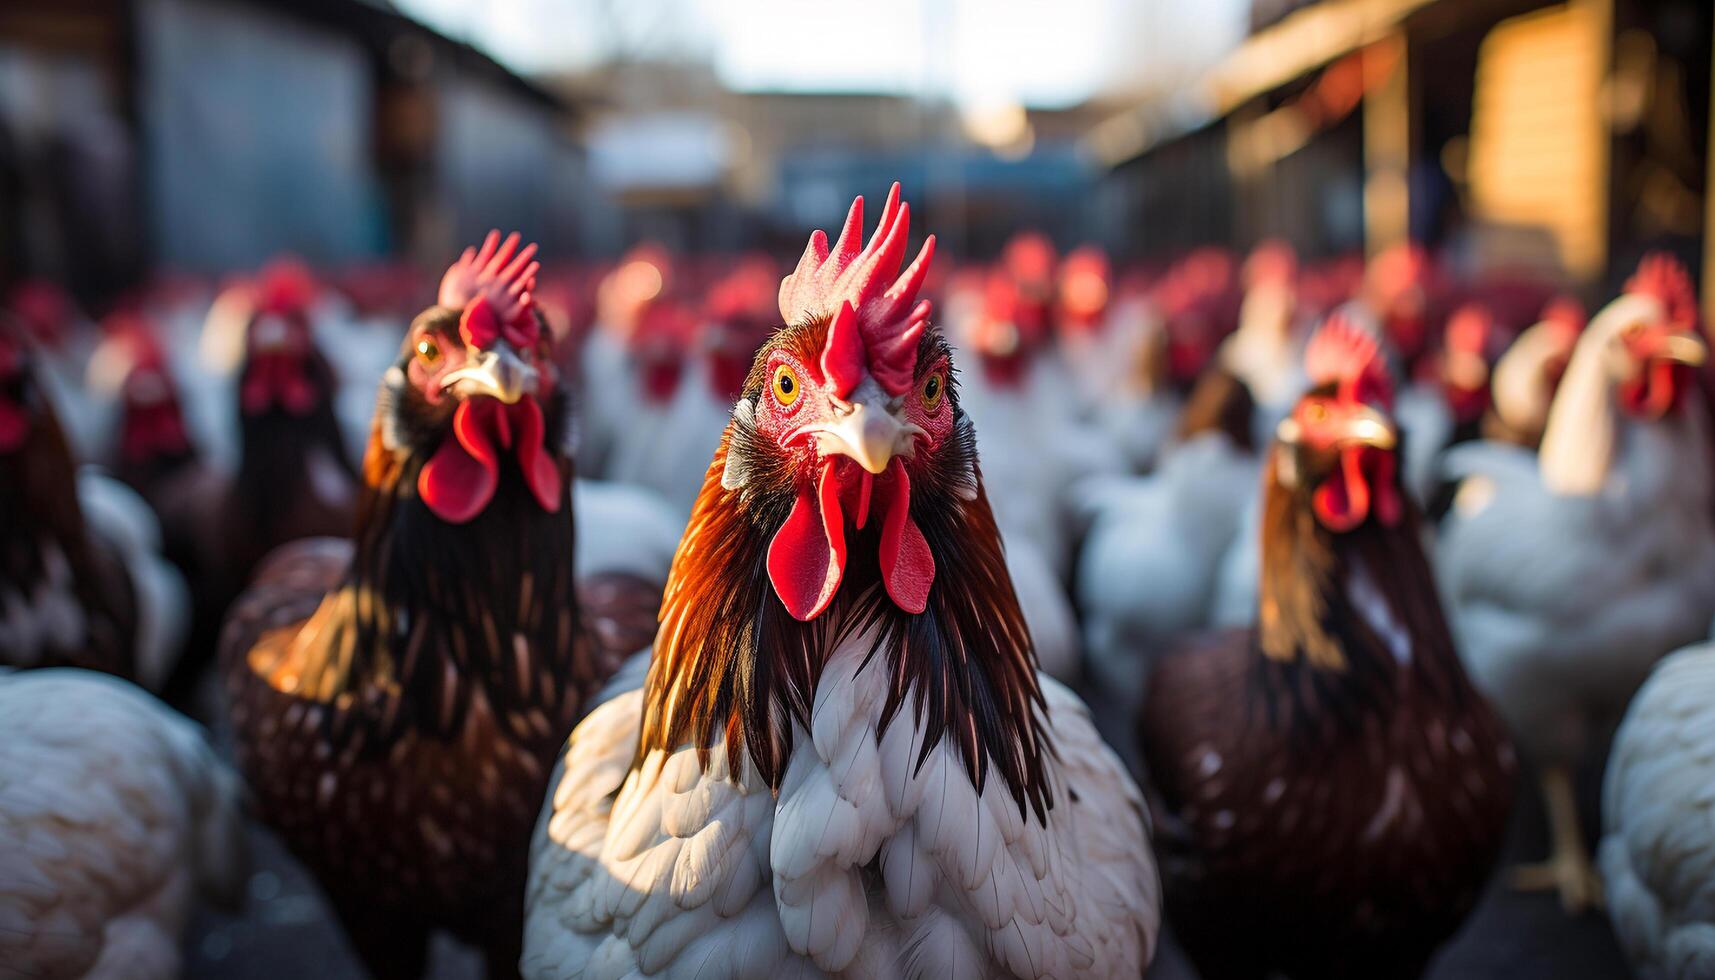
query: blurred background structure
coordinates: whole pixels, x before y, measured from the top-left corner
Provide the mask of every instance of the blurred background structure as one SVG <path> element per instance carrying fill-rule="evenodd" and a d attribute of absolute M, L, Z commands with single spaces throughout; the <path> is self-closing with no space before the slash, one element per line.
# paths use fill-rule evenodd
<path fill-rule="evenodd" d="M 1408 237 L 1474 265 L 1510 264 L 1590 287 L 1649 247 L 1668 247 L 1700 269 L 1710 140 L 1710 7 L 1696 0 L 1377 0 L 1131 5 L 1105 0 L 1056 5 L 898 2 L 816 12 L 765 0 L 737 4 L 407 0 L 13 0 L 0 15 L 0 281 L 53 277 L 98 306 L 154 269 L 219 274 L 290 250 L 319 265 L 400 254 L 430 261 L 490 225 L 517 226 L 551 254 L 613 255 L 646 237 L 685 250 L 795 245 L 805 226 L 855 194 L 901 178 L 954 252 L 986 257 L 1019 228 L 1040 227 L 1063 246 L 1095 239 L 1122 257 L 1150 257 L 1202 243 L 1241 247 L 1277 235 L 1310 255 L 1383 248 Z"/>

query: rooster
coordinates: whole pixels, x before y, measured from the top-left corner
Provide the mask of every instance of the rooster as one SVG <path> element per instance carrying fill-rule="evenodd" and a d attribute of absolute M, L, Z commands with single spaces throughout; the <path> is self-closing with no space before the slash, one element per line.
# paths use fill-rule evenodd
<path fill-rule="evenodd" d="M 1666 257 L 1649 257 L 1620 297 L 1596 314 L 1577 343 L 1550 412 L 1539 455 L 1513 445 L 1474 443 L 1451 450 L 1444 466 L 1459 488 L 1439 530 L 1438 573 L 1470 672 L 1507 719 L 1525 755 L 1537 764 L 1551 824 L 1553 852 L 1548 864 L 1519 869 L 1517 884 L 1556 889 L 1569 911 L 1600 900 L 1599 884 L 1584 847 L 1570 772 L 1617 716 L 1660 656 L 1705 634 L 1715 605 L 1715 523 L 1704 417 L 1691 386 L 1690 366 L 1703 362 L 1706 348 L 1695 332 L 1695 302 L 1685 270 Z"/>
<path fill-rule="evenodd" d="M 0 671 L 0 965 L 8 976 L 57 978 L 108 977 L 166 980 L 182 976 L 181 940 L 199 896 L 230 908 L 240 902 L 247 865 L 240 784 L 195 726 L 128 682 L 84 670 Z"/>
<path fill-rule="evenodd" d="M 530 976 L 618 977 L 651 974 L 951 977 L 1139 976 L 1150 957 L 1157 924 L 1157 887 L 1138 792 L 1071 692 L 1039 676 L 977 466 L 973 425 L 960 406 L 947 342 L 927 325 L 929 303 L 916 301 L 935 240 L 901 273 L 910 219 L 894 185 L 874 236 L 861 248 L 862 198 L 853 205 L 837 243 L 817 232 L 778 295 L 785 323 L 757 356 L 675 560 L 647 678 L 630 677 L 572 733 L 533 844 L 523 971 Z"/>
<path fill-rule="evenodd" d="M 160 554 L 160 531 L 146 505 L 128 488 L 92 471 L 79 471 L 42 377 L 33 346 L 10 330 L 0 326 L 0 515 L 0 637 L 0 667 L 78 666 L 107 672 L 159 687 L 179 655 L 188 625 L 189 607 L 184 582 Z"/>
<path fill-rule="evenodd" d="M 1503 840 L 1513 795 L 1515 759 L 1499 719 L 1468 680 L 1455 653 L 1419 536 L 1419 517 L 1399 479 L 1391 388 L 1374 336 L 1336 317 L 1307 346 L 1305 367 L 1314 386 L 1279 424 L 1263 477 L 1258 625 L 1188 639 L 1153 670 L 1139 723 L 1172 925 L 1204 979 L 1414 977 L 1475 904 Z"/>
<path fill-rule="evenodd" d="M 492 976 L 516 973 L 528 835 L 557 749 L 579 716 L 583 704 L 624 656 L 648 644 L 660 587 L 633 573 L 575 576 L 570 459 L 565 449 L 569 395 L 549 360 L 548 341 L 532 303 L 535 248 L 490 233 L 480 249 L 468 249 L 442 280 L 437 304 L 416 317 L 382 382 L 365 462 L 366 481 L 354 541 L 315 539 L 287 546 L 268 558 L 228 619 L 220 655 L 239 761 L 263 816 L 320 879 L 360 957 L 377 977 L 421 975 L 431 930 L 444 927 L 483 947 Z M 627 548 L 643 549 L 634 528 Z"/>

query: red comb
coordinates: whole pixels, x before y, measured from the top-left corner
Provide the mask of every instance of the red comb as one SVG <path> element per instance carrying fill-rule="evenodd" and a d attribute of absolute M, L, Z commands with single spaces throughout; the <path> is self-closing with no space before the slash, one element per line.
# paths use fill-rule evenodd
<path fill-rule="evenodd" d="M 1698 314 L 1696 300 L 1689 275 L 1683 265 L 1674 257 L 1665 253 L 1657 252 L 1646 255 L 1640 262 L 1637 272 L 1626 282 L 1625 292 L 1653 296 L 1662 303 L 1668 323 L 1676 329 L 1692 332 L 1697 330 Z"/>
<path fill-rule="evenodd" d="M 843 307 L 850 307 L 852 323 L 830 330 L 823 358 L 825 374 L 840 396 L 848 394 L 859 382 L 858 369 L 867 362 L 869 372 L 891 395 L 905 394 L 912 385 L 918 340 L 929 319 L 931 303 L 915 301 L 934 251 L 935 239 L 931 234 L 912 263 L 894 279 L 904 257 L 909 230 L 909 205 L 900 202 L 898 182 L 892 186 L 877 229 L 862 249 L 863 197 L 855 198 L 840 236 L 830 251 L 826 234 L 818 229 L 811 236 L 795 270 L 781 281 L 778 306 L 788 324 L 817 316 L 833 315 L 836 321 L 846 318 Z"/>
<path fill-rule="evenodd" d="M 1381 355 L 1376 334 L 1337 312 L 1325 321 L 1308 343 L 1305 355 L 1306 372 L 1313 385 L 1337 383 L 1341 396 L 1361 401 L 1377 399 L 1391 406 L 1392 383 Z"/>
<path fill-rule="evenodd" d="M 260 311 L 282 316 L 302 313 L 315 302 L 319 291 L 319 286 L 313 273 L 304 262 L 294 257 L 287 256 L 270 261 L 260 272 L 255 287 L 256 304 Z"/>
<path fill-rule="evenodd" d="M 519 249 L 520 235 L 514 232 L 502 240 L 498 230 L 491 230 L 479 248 L 468 247 L 443 276 L 438 293 L 438 305 L 463 311 L 460 328 L 466 342 L 484 349 L 502 335 L 517 347 L 533 347 L 538 335 L 533 296 L 539 264 L 533 260 L 538 248 L 533 242 Z"/>

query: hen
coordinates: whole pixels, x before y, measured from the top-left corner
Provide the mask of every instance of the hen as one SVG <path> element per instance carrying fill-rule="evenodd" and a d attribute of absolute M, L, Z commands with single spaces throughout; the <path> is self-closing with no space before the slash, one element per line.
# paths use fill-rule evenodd
<path fill-rule="evenodd" d="M 527 976 L 804 976 L 820 971 L 860 977 L 1139 976 L 1150 957 L 1157 924 L 1157 885 L 1138 791 L 1070 691 L 1038 674 L 976 463 L 973 426 L 959 404 L 946 341 L 927 327 L 929 304 L 915 301 L 934 247 L 932 237 L 901 275 L 910 219 L 894 185 L 875 235 L 861 248 L 861 198 L 832 249 L 818 231 L 779 293 L 785 325 L 758 354 L 676 558 L 646 683 L 633 676 L 573 732 L 533 842 L 524 966 Z"/>
<path fill-rule="evenodd" d="M 79 472 L 41 376 L 32 346 L 0 326 L 0 551 L 0 667 L 84 666 L 159 686 L 178 657 L 188 623 L 188 599 L 183 581 L 160 554 L 160 531 L 147 507 L 125 486 L 89 470 Z"/>
<path fill-rule="evenodd" d="M 1483 421 L 1483 435 L 1489 439 L 1514 443 L 1534 450 L 1540 443 L 1552 400 L 1586 321 L 1584 309 L 1576 300 L 1561 297 L 1545 308 L 1541 321 L 1522 331 L 1494 366 L 1492 387 L 1493 406 Z"/>
<path fill-rule="evenodd" d="M 1450 451 L 1444 469 L 1460 485 L 1437 541 L 1438 572 L 1462 652 L 1473 677 L 1506 718 L 1525 755 L 1538 766 L 1554 839 L 1550 863 L 1520 870 L 1519 885 L 1557 888 L 1566 907 L 1577 910 L 1599 899 L 1599 888 L 1579 828 L 1570 772 L 1617 716 L 1660 656 L 1705 634 L 1715 607 L 1715 525 L 1705 420 L 1686 367 L 1704 360 L 1689 279 L 1670 258 L 1647 258 L 1623 295 L 1596 314 L 1577 343 L 1552 406 L 1539 455 L 1512 445 L 1476 442 Z"/>
<path fill-rule="evenodd" d="M 0 883 L 0 973 L 38 978 L 117 977 L 164 980 L 181 976 L 181 936 L 199 896 L 230 906 L 238 903 L 245 878 L 244 828 L 238 780 L 216 756 L 198 728 L 128 682 L 78 669 L 0 672 Z"/>
<path fill-rule="evenodd" d="M 1456 655 L 1418 534 L 1418 514 L 1399 480 L 1391 391 L 1373 336 L 1339 319 L 1322 328 L 1307 348 L 1307 371 L 1315 385 L 1280 424 L 1264 472 L 1257 627 L 1190 638 L 1152 672 L 1140 722 L 1171 925 L 1205 979 L 1415 977 L 1474 905 L 1502 842 L 1513 797 L 1515 761 L 1500 721 L 1468 680 Z"/>
<path fill-rule="evenodd" d="M 1701 980 L 1715 974 L 1715 820 L 1715 803 L 1708 788 L 1715 783 L 1715 641 L 1682 649 L 1661 661 L 1633 700 L 1618 731 L 1608 760 L 1603 799 L 1605 832 L 1598 854 L 1614 929 L 1641 980 Z"/>
<path fill-rule="evenodd" d="M 416 317 L 382 382 L 364 468 L 367 478 L 354 542 L 317 539 L 286 546 L 268 559 L 229 617 L 220 654 L 239 759 L 261 814 L 320 879 L 360 956 L 377 977 L 421 975 L 431 930 L 443 927 L 482 947 L 493 976 L 517 971 L 527 841 L 554 756 L 590 696 L 624 656 L 648 644 L 660 587 L 628 571 L 576 579 L 570 460 L 565 448 L 569 394 L 554 370 L 530 293 L 535 248 L 491 234 L 479 250 L 469 248 L 442 280 L 437 304 Z M 648 553 L 634 529 L 632 549 Z"/>

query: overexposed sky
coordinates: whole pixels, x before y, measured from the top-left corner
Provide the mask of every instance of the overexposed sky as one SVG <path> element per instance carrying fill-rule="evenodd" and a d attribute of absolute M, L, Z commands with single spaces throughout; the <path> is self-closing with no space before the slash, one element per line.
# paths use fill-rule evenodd
<path fill-rule="evenodd" d="M 949 95 L 965 105 L 1016 103 L 1047 107 L 1069 106 L 1106 89 L 1142 87 L 1206 65 L 1240 38 L 1248 0 L 861 0 L 393 0 L 400 9 L 443 32 L 474 44 L 521 72 L 585 69 L 614 53 L 709 61 L 726 84 L 740 90 L 836 90 Z"/>

